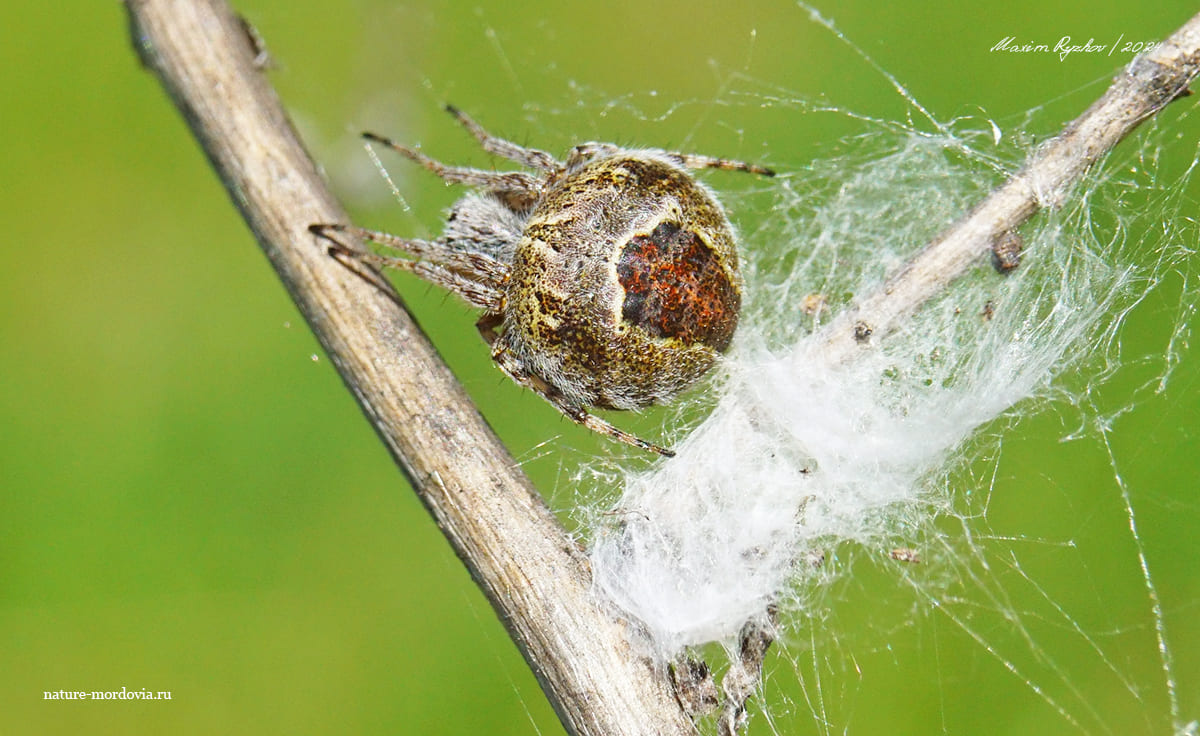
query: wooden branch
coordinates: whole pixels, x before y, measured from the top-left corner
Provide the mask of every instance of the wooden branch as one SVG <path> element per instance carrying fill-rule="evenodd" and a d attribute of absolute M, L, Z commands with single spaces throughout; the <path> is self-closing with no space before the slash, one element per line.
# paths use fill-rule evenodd
<path fill-rule="evenodd" d="M 598 604 L 591 591 L 587 560 L 534 490 L 382 278 L 371 284 L 328 255 L 322 241 L 307 231 L 309 223 L 348 222 L 347 216 L 328 191 L 255 61 L 260 52 L 245 27 L 222 0 L 126 0 L 134 42 L 145 64 L 157 74 L 192 129 L 275 269 L 350 389 L 477 583 L 481 586 L 537 676 L 568 731 L 580 735 L 691 734 L 694 728 L 671 694 L 664 675 L 629 649 L 620 623 Z"/>
<path fill-rule="evenodd" d="M 1043 207 L 1054 207 L 1064 200 L 1084 173 L 1136 127 L 1176 98 L 1188 94 L 1188 86 L 1200 71 L 1200 15 L 1196 15 L 1153 51 L 1135 59 L 1116 79 L 1102 97 L 1033 155 L 1024 168 L 946 231 L 878 289 L 835 318 L 820 331 L 823 342 L 820 358 L 833 365 L 848 360 L 902 323 L 915 310 L 972 267 L 983 263 L 990 250 Z M 799 357 L 809 361 L 814 357 L 807 352 Z"/>

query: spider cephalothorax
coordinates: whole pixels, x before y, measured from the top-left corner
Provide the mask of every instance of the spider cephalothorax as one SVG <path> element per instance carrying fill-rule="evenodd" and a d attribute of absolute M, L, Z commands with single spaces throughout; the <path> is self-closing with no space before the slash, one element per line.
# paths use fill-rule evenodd
<path fill-rule="evenodd" d="M 587 412 L 588 407 L 630 410 L 668 401 L 703 376 L 729 344 L 736 327 L 741 300 L 741 281 L 734 233 L 716 197 L 688 173 L 687 169 L 716 168 L 772 175 L 771 170 L 735 161 L 652 149 L 627 149 L 600 142 L 573 147 L 564 164 L 546 153 L 493 137 L 457 109 L 448 108 L 489 153 L 507 158 L 539 173 L 501 173 L 443 165 L 418 151 L 371 134 L 366 137 L 389 146 L 447 181 L 476 187 L 452 208 L 443 236 L 433 241 L 412 240 L 342 225 L 314 225 L 314 233 L 347 232 L 408 254 L 406 259 L 354 253 L 362 262 L 407 270 L 448 289 L 485 312 L 476 324 L 498 366 L 519 384 L 530 387 L 572 420 L 619 440 L 666 455 L 671 452 L 632 435 Z"/>

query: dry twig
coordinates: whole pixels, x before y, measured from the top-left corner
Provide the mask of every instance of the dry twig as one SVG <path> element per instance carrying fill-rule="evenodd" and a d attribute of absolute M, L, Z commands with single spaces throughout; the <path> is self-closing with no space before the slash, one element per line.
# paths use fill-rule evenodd
<path fill-rule="evenodd" d="M 622 627 L 592 595 L 587 561 L 484 421 L 383 279 L 369 283 L 326 254 L 323 242 L 306 229 L 313 222 L 347 222 L 349 218 L 327 190 L 255 60 L 260 53 L 233 12 L 220 0 L 127 0 L 134 41 L 144 61 L 160 78 L 200 142 L 269 259 L 355 397 L 516 641 L 571 734 L 692 734 L 692 726 L 676 702 L 661 671 L 629 650 Z"/>

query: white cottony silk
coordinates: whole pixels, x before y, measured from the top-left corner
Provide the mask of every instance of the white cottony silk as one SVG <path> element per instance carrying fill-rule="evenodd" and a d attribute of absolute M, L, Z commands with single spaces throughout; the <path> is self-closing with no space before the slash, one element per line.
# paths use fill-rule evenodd
<path fill-rule="evenodd" d="M 743 248 L 750 275 L 742 323 L 718 384 L 719 399 L 704 422 L 676 446 L 679 456 L 624 475 L 624 491 L 616 507 L 596 516 L 592 554 L 596 585 L 649 635 L 653 651 L 666 658 L 689 646 L 734 639 L 746 621 L 761 617 L 769 604 L 799 603 L 795 584 L 815 574 L 807 558 L 844 540 L 878 546 L 950 505 L 945 471 L 964 459 L 956 452 L 975 431 L 1026 398 L 1050 391 L 1052 377 L 1075 358 L 1104 348 L 1116 321 L 1113 308 L 1136 299 L 1134 273 L 1120 265 L 1123 254 L 1087 237 L 1088 201 L 1038 220 L 1027 233 L 1024 263 L 1006 277 L 986 263 L 912 318 L 906 326 L 845 365 L 827 365 L 810 336 L 815 325 L 872 288 L 963 212 L 995 178 L 993 155 L 971 159 L 966 139 L 900 135 L 890 149 L 856 170 L 832 164 L 805 173 L 808 200 L 784 184 L 773 207 L 775 221 L 745 236 Z M 828 305 L 813 318 L 800 312 L 805 302 Z M 990 142 L 990 130 L 975 139 Z"/>

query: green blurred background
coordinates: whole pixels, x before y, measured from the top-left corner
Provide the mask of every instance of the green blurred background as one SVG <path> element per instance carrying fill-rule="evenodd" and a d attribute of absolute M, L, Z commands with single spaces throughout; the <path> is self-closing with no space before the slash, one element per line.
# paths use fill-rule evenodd
<path fill-rule="evenodd" d="M 0 12 L 0 176 L 6 237 L 0 305 L 0 733 L 307 733 L 552 734 L 562 730 L 505 632 L 392 464 L 283 291 L 176 112 L 130 50 L 123 10 L 118 2 L 9 3 Z M 794 171 L 859 126 L 847 117 L 760 102 L 806 98 L 886 119 L 902 119 L 907 109 L 885 80 L 792 3 L 562 3 L 243 0 L 236 7 L 258 28 L 277 62 L 271 77 L 340 195 L 362 223 L 405 234 L 431 236 L 456 193 L 400 164 L 390 168 L 410 209 L 397 206 L 356 139 L 363 128 L 419 143 L 442 160 L 488 164 L 439 108 L 451 100 L 496 131 L 559 153 L 578 140 L 612 140 L 736 156 Z M 973 585 L 966 577 L 911 588 L 903 581 L 922 572 L 872 565 L 829 593 L 821 630 L 796 630 L 768 663 L 767 718 L 756 714 L 751 733 L 1170 733 L 1172 718 L 1151 609 L 1113 468 L 1096 434 L 1065 444 L 1070 409 L 1049 407 L 1005 430 L 1001 461 L 980 464 L 979 491 L 995 479 L 987 519 L 972 527 L 1019 550 Z M 985 113 L 1011 123 L 1041 105 L 1034 129 L 1049 133 L 1088 104 L 1127 57 L 989 54 L 999 39 L 1158 39 L 1195 11 L 1190 3 L 1009 2 L 974 10 L 961 3 L 904 1 L 883 6 L 863 1 L 821 7 L 846 33 L 940 118 Z M 1114 422 L 1110 437 L 1161 601 L 1181 720 L 1200 718 L 1200 455 L 1200 355 L 1186 349 L 1164 394 L 1137 388 L 1154 373 L 1172 328 L 1193 313 L 1178 301 L 1191 267 L 1165 281 L 1132 315 L 1121 345 L 1132 364 L 1094 397 L 1103 408 L 1133 407 Z M 569 514 L 572 469 L 603 446 L 492 368 L 465 306 L 418 282 L 399 279 L 400 290 L 491 421 L 557 508 Z M 1200 123 L 1183 108 L 1166 113 L 1162 167 L 1176 172 L 1193 159 Z M 48 702 L 43 690 L 119 690 L 171 690 L 171 702 Z M 660 415 L 629 422 L 652 433 Z"/>

